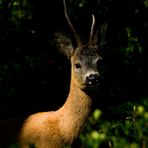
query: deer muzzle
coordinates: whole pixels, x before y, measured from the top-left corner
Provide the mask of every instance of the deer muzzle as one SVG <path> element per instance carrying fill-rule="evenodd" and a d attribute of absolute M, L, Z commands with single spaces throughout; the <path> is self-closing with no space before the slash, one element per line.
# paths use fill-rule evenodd
<path fill-rule="evenodd" d="M 85 83 L 88 87 L 95 87 L 99 86 L 100 80 L 100 75 L 96 73 L 92 74 L 90 74 L 86 76 Z"/>

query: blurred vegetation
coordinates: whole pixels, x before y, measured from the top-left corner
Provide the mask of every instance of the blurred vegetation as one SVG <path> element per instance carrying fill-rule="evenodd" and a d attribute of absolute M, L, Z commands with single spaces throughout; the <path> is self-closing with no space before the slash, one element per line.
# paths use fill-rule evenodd
<path fill-rule="evenodd" d="M 93 112 L 84 130 L 76 143 L 76 147 L 96 148 L 101 147 L 118 148 L 122 147 L 127 148 L 144 148 L 148 147 L 148 75 L 148 48 L 147 44 L 148 34 L 148 0 L 92 0 L 67 0 L 69 14 L 74 25 L 85 41 L 88 39 L 91 21 L 91 13 L 95 14 L 97 24 L 96 29 L 100 29 L 103 24 L 108 24 L 107 31 L 101 35 L 101 30 L 99 37 L 103 36 L 104 43 L 101 47 L 104 57 L 104 77 L 103 86 L 98 94 L 98 99 L 94 100 Z M 59 30 L 66 33 L 71 36 L 70 30 L 64 16 L 62 0 L 55 0 L 42 2 L 38 0 L 34 1 L 24 0 L 0 0 L 0 118 L 4 119 L 25 117 L 35 112 L 56 109 L 62 105 L 67 95 L 69 87 L 70 71 L 70 65 L 66 58 L 59 54 L 54 43 L 53 32 Z M 11 148 L 18 147 L 12 144 Z"/>
<path fill-rule="evenodd" d="M 102 119 L 102 117 L 101 117 L 103 114 L 101 110 L 97 109 L 93 112 L 92 116 L 90 117 L 85 130 L 80 136 L 80 140 L 81 140 L 83 146 L 81 147 L 92 148 L 104 147 L 113 148 L 111 147 L 118 148 L 146 148 L 148 145 L 148 102 L 144 99 L 141 104 L 134 104 L 130 102 L 126 103 L 123 105 L 119 106 L 120 108 L 120 112 L 118 107 L 118 109 L 112 108 L 112 109 L 117 111 L 120 116 L 124 116 L 124 118 L 120 118 L 120 120 L 114 120 L 110 121 Z"/>

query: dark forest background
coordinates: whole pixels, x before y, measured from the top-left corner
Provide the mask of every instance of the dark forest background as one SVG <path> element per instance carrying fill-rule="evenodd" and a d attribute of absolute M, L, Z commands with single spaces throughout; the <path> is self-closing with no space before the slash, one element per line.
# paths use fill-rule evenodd
<path fill-rule="evenodd" d="M 80 140 L 76 145 L 85 145 L 85 147 L 96 147 L 100 146 L 102 142 L 97 143 L 100 139 L 95 142 L 99 145 L 94 146 L 95 141 L 87 143 L 83 141 L 90 141 L 86 138 L 93 139 L 92 135 L 86 136 L 93 131 L 101 125 L 105 125 L 107 138 L 105 138 L 105 144 L 109 146 L 119 147 L 116 140 L 112 139 L 117 135 L 125 138 L 123 143 L 127 144 L 135 142 L 137 147 L 128 147 L 131 148 L 145 147 L 148 139 L 148 132 L 142 132 L 142 127 L 148 129 L 148 69 L 148 47 L 147 43 L 148 39 L 148 0 L 71 0 L 66 0 L 69 15 L 76 29 L 81 35 L 84 41 L 88 40 L 91 22 L 91 14 L 94 14 L 96 18 L 96 29 L 100 31 L 99 38 L 103 37 L 105 45 L 101 48 L 104 60 L 104 69 L 105 69 L 103 86 L 100 90 L 98 97 L 94 102 L 93 110 L 100 111 L 102 115 L 98 124 L 98 119 L 90 119 L 89 125 L 86 131 L 80 136 Z M 71 36 L 71 32 L 64 16 L 63 4 L 62 0 L 41 1 L 37 0 L 0 0 L 0 119 L 7 123 L 7 119 L 17 119 L 24 118 L 31 114 L 42 111 L 55 110 L 59 108 L 65 101 L 69 90 L 70 76 L 70 63 L 65 57 L 58 52 L 54 39 L 54 32 L 59 31 L 63 32 Z M 131 140 L 126 142 L 126 135 L 129 139 L 129 134 L 123 134 L 126 127 L 125 122 L 129 116 L 133 118 L 131 125 L 136 124 L 137 115 L 139 120 L 138 125 L 140 130 L 136 135 L 134 130 Z M 121 123 L 117 127 L 108 129 L 106 123 L 114 123 Z M 108 24 L 107 30 L 101 34 L 101 25 Z M 137 127 L 130 126 L 127 131 L 131 132 L 130 130 Z M 139 139 L 139 133 L 141 130 L 143 137 Z M 116 130 L 121 131 L 117 134 Z M 5 134 L 8 132 L 3 131 Z"/>

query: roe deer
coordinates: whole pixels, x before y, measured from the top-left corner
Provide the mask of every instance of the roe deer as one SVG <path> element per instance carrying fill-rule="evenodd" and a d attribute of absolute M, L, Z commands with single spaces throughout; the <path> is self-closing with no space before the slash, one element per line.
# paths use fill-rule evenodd
<path fill-rule="evenodd" d="M 71 145 L 76 138 L 79 134 L 90 112 L 93 97 L 92 97 L 100 85 L 101 76 L 99 70 L 99 65 L 102 59 L 99 49 L 97 45 L 97 33 L 94 34 L 95 17 L 92 14 L 92 22 L 89 41 L 87 45 L 83 45 L 82 41 L 81 41 L 80 37 L 74 28 L 67 13 L 65 2 L 65 0 L 63 0 L 66 19 L 75 37 L 77 45 L 77 49 L 73 47 L 71 39 L 67 38 L 67 37 L 60 33 L 55 33 L 56 37 L 56 41 L 59 49 L 70 59 L 71 63 L 71 76 L 70 89 L 68 97 L 66 101 L 63 106 L 56 111 L 44 112 L 37 113 L 28 117 L 24 124 L 22 128 L 20 137 L 21 143 L 21 148 L 29 148 L 29 146 L 33 146 L 36 148 L 62 148 L 67 145 Z"/>

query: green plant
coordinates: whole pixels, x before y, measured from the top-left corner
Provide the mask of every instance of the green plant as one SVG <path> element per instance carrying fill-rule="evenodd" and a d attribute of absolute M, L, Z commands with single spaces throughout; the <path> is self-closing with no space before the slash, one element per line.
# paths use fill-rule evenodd
<path fill-rule="evenodd" d="M 103 146 L 101 147 L 118 148 L 144 148 L 148 146 L 148 142 L 147 144 L 148 138 L 148 99 L 144 99 L 142 103 L 138 103 L 137 105 L 128 102 L 124 105 L 118 107 L 123 111 L 124 109 L 126 113 L 125 118 L 121 119 L 115 119 L 111 121 L 102 119 L 102 113 L 100 110 L 96 109 L 93 113 L 91 117 L 90 117 L 86 126 L 86 130 L 80 135 L 80 142 L 81 140 L 83 146 L 87 148 L 97 148 Z M 123 114 L 120 111 L 115 109 L 117 108 L 111 108 L 119 112 L 119 114 Z M 131 110 L 127 110 L 127 108 L 130 109 L 129 104 L 133 106 Z"/>

